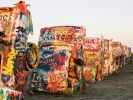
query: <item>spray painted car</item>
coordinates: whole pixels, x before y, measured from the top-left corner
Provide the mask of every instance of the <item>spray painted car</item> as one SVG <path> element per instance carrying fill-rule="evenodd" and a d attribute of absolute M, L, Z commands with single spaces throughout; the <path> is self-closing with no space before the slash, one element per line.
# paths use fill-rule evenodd
<path fill-rule="evenodd" d="M 30 12 L 26 7 L 29 5 L 26 5 L 24 1 L 20 1 L 12 7 L 6 7 L 0 8 L 0 98 L 3 98 L 1 100 L 5 100 L 13 98 L 18 100 L 20 99 L 20 95 L 18 94 L 22 94 L 24 85 L 25 85 L 27 76 L 27 71 L 30 70 L 34 69 L 37 66 L 38 62 L 37 56 L 38 54 L 37 49 L 35 45 L 31 43 L 28 43 L 28 35 L 33 33 L 32 21 Z"/>
<path fill-rule="evenodd" d="M 131 48 L 130 48 L 125 45 L 123 45 L 123 51 L 124 49 L 123 55 L 124 53 L 123 59 L 124 65 L 128 63 L 129 62 L 129 58 L 131 54 Z"/>
<path fill-rule="evenodd" d="M 40 56 L 39 59 L 39 65 L 37 69 L 32 73 L 31 81 L 31 85 L 30 85 L 32 92 L 37 91 L 43 91 L 53 93 L 59 92 L 64 93 L 74 93 L 77 91 L 79 91 L 81 85 L 80 81 L 82 80 L 82 71 L 83 65 L 82 67 L 83 62 L 82 49 L 82 45 L 84 40 L 85 34 L 85 29 L 84 27 L 72 26 L 56 26 L 54 27 L 50 27 L 42 28 L 41 31 L 38 45 L 39 47 Z"/>
<path fill-rule="evenodd" d="M 97 81 L 95 80 L 101 81 L 102 79 L 102 69 L 101 60 L 103 60 L 103 57 L 100 56 L 102 56 L 101 54 L 102 42 L 101 38 L 97 38 L 87 37 L 86 36 L 83 48 L 83 52 L 84 62 L 85 65 L 83 74 L 85 79 L 88 81 Z"/>
<path fill-rule="evenodd" d="M 109 68 L 109 73 L 112 74 L 112 73 L 117 71 L 119 66 L 120 66 L 121 62 L 121 60 L 120 60 L 122 55 L 123 49 L 122 48 L 122 44 L 119 42 L 114 42 L 112 41 L 110 45 L 111 51 L 111 55 L 110 55 L 112 62 L 111 60 L 111 64 Z"/>

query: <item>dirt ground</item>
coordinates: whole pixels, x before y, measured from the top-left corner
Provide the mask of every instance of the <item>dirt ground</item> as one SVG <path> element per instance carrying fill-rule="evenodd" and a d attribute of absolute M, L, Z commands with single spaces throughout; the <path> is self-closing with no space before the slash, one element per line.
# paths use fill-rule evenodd
<path fill-rule="evenodd" d="M 59 95 L 53 95 L 41 93 L 33 95 L 29 95 L 28 92 L 28 87 L 26 87 L 25 94 L 25 100 L 133 100 L 133 63 L 129 63 L 129 64 L 123 67 L 119 68 L 118 72 L 111 75 L 112 76 L 105 77 L 103 81 L 101 82 L 89 83 L 89 84 L 83 92 L 82 94 L 78 95 L 65 96 Z M 27 86 L 29 84 L 28 82 Z"/>

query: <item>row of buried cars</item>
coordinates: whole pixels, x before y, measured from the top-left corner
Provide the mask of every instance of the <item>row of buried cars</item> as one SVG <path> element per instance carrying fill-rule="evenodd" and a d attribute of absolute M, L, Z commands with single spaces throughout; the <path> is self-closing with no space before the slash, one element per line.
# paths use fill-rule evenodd
<path fill-rule="evenodd" d="M 0 100 L 21 100 L 25 97 L 23 95 L 24 91 L 24 87 L 28 79 L 29 71 L 31 72 L 30 83 L 29 89 L 31 93 L 35 92 L 40 91 L 51 93 L 57 93 L 57 92 L 65 94 L 74 94 L 82 92 L 86 83 L 88 82 L 101 81 L 104 79 L 104 76 L 107 76 L 115 72 L 117 72 L 118 68 L 123 66 L 127 63 L 130 62 L 131 48 L 128 47 L 119 42 L 115 42 L 112 40 L 104 39 L 102 35 L 101 38 L 90 37 L 86 37 L 86 31 L 85 27 L 79 26 L 65 26 L 45 27 L 40 30 L 40 34 L 39 41 L 37 46 L 33 43 L 28 42 L 28 36 L 33 33 L 33 30 L 31 14 L 27 8 L 28 4 L 23 1 L 17 3 L 12 7 L 4 7 L 0 8 Z"/>

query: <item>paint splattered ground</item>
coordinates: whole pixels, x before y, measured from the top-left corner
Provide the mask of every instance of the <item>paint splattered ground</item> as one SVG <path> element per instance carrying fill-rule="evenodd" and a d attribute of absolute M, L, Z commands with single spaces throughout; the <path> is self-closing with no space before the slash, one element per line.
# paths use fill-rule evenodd
<path fill-rule="evenodd" d="M 33 95 L 32 96 L 28 94 L 28 87 L 26 87 L 25 92 L 26 90 L 25 96 L 25 100 L 133 100 L 133 63 L 131 63 L 125 66 L 126 67 L 119 68 L 118 72 L 113 74 L 113 75 L 107 77 L 101 82 L 90 83 L 89 86 L 87 86 L 86 90 L 84 90 L 83 94 L 71 96 L 66 96 L 52 95 L 41 93 Z M 28 82 L 27 84 L 29 84 Z"/>

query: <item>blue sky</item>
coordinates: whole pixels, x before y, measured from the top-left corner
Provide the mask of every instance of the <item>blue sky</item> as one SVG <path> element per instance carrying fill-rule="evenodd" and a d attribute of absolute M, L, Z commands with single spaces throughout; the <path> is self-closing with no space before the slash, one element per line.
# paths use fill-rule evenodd
<path fill-rule="evenodd" d="M 29 8 L 32 14 L 34 29 L 34 35 L 29 37 L 29 41 L 31 41 L 37 44 L 38 42 L 41 27 L 51 26 L 62 25 L 74 25 L 85 26 L 87 30 L 87 36 L 94 37 L 100 37 L 102 33 L 105 38 L 112 39 L 112 38 L 116 41 L 120 41 L 125 44 L 132 47 L 133 50 L 133 4 L 133 0 L 24 0 L 28 3 L 32 5 Z M 0 7 L 7 6 L 12 6 L 12 4 L 16 3 L 18 0 L 0 0 Z"/>

